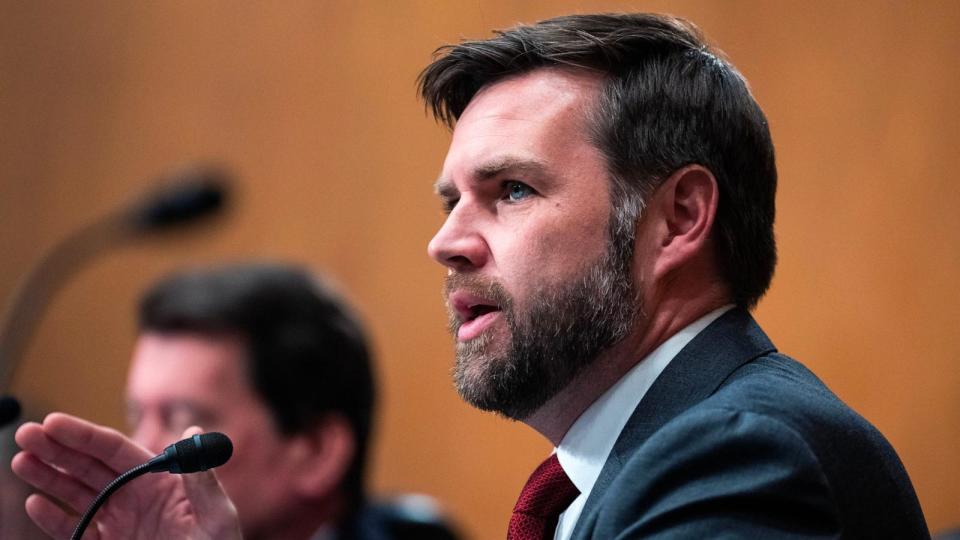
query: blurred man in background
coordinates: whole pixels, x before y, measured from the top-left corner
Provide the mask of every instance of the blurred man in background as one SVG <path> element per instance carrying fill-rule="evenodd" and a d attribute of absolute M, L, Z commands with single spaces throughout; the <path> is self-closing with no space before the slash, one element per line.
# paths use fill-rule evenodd
<path fill-rule="evenodd" d="M 362 327 L 347 305 L 327 286 L 297 268 L 264 264 L 234 266 L 177 274 L 158 283 L 143 297 L 139 312 L 139 335 L 127 383 L 127 413 L 133 439 L 156 454 L 179 439 L 186 428 L 194 425 L 228 434 L 236 447 L 232 459 L 218 471 L 218 477 L 237 510 L 245 538 L 254 540 L 329 539 L 453 538 L 452 532 L 424 505 L 406 506 L 403 502 L 429 503 L 424 499 L 399 499 L 390 504 L 371 504 L 366 501 L 364 483 L 375 396 L 370 354 Z"/>
<path fill-rule="evenodd" d="M 220 482 L 236 508 L 244 537 L 250 540 L 318 540 L 421 538 L 448 539 L 454 536 L 425 505 L 412 509 L 399 502 L 372 504 L 366 500 L 364 483 L 375 396 L 370 354 L 363 329 L 351 310 L 332 290 L 300 269 L 270 264 L 247 264 L 179 273 L 157 282 L 143 297 L 139 311 L 139 332 L 127 383 L 127 412 L 132 439 L 155 454 L 178 440 L 190 425 L 225 433 L 233 440 L 234 454 L 228 463 L 217 470 Z"/>
<path fill-rule="evenodd" d="M 156 284 L 142 300 L 139 313 L 140 330 L 127 383 L 128 418 L 134 440 L 156 454 L 180 438 L 185 428 L 195 425 L 229 434 L 236 453 L 217 475 L 237 509 L 246 539 L 307 539 L 319 530 L 355 525 L 353 517 L 364 502 L 364 477 L 375 395 L 369 350 L 360 324 L 337 295 L 302 271 L 273 265 L 246 265 L 177 274 Z"/>

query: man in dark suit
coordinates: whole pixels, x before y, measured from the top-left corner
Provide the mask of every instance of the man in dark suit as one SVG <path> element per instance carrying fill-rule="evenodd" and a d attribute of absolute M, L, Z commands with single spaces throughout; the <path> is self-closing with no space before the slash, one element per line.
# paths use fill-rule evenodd
<path fill-rule="evenodd" d="M 449 47 L 421 75 L 421 93 L 437 116 L 456 128 L 436 189 L 449 215 L 428 249 L 449 271 L 446 287 L 456 348 L 455 382 L 465 401 L 530 425 L 554 443 L 557 451 L 536 470 L 519 498 L 507 536 L 512 539 L 571 538 L 924 538 L 929 536 L 914 491 L 894 451 L 876 430 L 844 405 L 802 366 L 777 352 L 748 314 L 769 286 L 776 259 L 773 232 L 776 169 L 767 122 L 739 73 L 706 43 L 690 23 L 655 15 L 569 16 L 502 32 L 492 39 Z M 76 459 L 32 483 L 68 498 L 77 482 L 92 483 L 85 468 L 100 462 L 118 471 L 145 458 L 108 431 L 76 421 L 57 420 L 29 430 L 26 456 L 37 456 L 48 439 L 68 446 Z M 190 503 L 168 508 L 150 525 L 174 536 L 229 537 L 236 529 L 226 500 L 210 474 L 159 479 L 128 516 L 143 516 L 149 505 L 175 497 Z M 66 529 L 53 511 L 35 517 L 53 530 Z"/>
<path fill-rule="evenodd" d="M 874 427 L 845 405 L 798 362 L 779 354 L 748 313 L 770 285 L 776 258 L 773 232 L 776 168 L 767 122 L 741 75 L 686 21 L 655 15 L 567 16 L 500 32 L 494 38 L 446 47 L 421 75 L 421 94 L 436 116 L 453 128 L 453 138 L 436 189 L 449 215 L 428 248 L 432 257 L 448 268 L 447 295 L 456 347 L 455 379 L 462 397 L 473 405 L 528 424 L 548 438 L 557 449 L 531 476 L 517 503 L 508 531 L 508 539 L 575 538 L 923 538 L 929 536 L 914 490 L 894 450 Z"/>

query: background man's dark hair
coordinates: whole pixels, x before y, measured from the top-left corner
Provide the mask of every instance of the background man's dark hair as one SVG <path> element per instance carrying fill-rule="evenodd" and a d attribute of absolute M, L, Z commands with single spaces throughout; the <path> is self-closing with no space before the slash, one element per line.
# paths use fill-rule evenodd
<path fill-rule="evenodd" d="M 708 47 L 698 29 L 691 23 L 676 18 L 650 14 L 564 16 L 500 32 L 493 38 L 439 48 L 434 61 L 420 74 L 420 93 L 435 117 L 452 127 L 476 93 L 484 86 L 543 67 L 566 67 L 601 72 L 606 78 L 596 109 L 591 112 L 591 137 L 607 159 L 612 185 L 611 237 L 617 247 L 632 246 L 637 222 L 645 199 L 673 172 L 688 164 L 700 164 L 715 174 L 721 195 L 713 235 L 718 266 L 737 304 L 752 308 L 770 285 L 777 257 L 773 229 L 775 210 L 776 172 L 773 146 L 764 114 L 751 95 L 743 77 L 725 59 Z"/>
<path fill-rule="evenodd" d="M 139 314 L 140 331 L 163 333 L 189 332 L 219 336 L 236 335 L 243 339 L 248 353 L 246 367 L 252 387 L 270 410 L 279 432 L 288 435 L 306 431 L 321 422 L 330 414 L 342 414 L 355 432 L 357 453 L 342 486 L 354 510 L 364 499 L 364 473 L 375 395 L 370 356 L 362 327 L 343 301 L 306 272 L 292 267 L 269 264 L 245 264 L 175 274 L 155 285 L 142 299 Z"/>

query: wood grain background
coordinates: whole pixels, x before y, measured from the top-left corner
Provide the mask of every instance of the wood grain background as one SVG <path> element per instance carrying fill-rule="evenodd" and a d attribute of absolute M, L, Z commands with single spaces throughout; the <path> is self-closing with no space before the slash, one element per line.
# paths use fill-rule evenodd
<path fill-rule="evenodd" d="M 2 0 L 0 14 L 0 302 L 44 251 L 69 232 L 142 193 L 169 165 L 210 158 L 230 165 L 239 176 L 232 214 L 200 232 L 170 235 L 111 253 L 81 271 L 49 308 L 13 387 L 33 416 L 57 408 L 122 428 L 122 388 L 134 333 L 131 312 L 140 290 L 174 267 L 250 258 L 277 258 L 328 272 L 348 290 L 369 324 L 378 355 L 382 394 L 372 485 L 377 492 L 422 491 L 440 498 L 473 538 L 501 538 L 515 497 L 532 467 L 550 450 L 547 443 L 526 427 L 477 412 L 460 402 L 450 384 L 451 348 L 440 298 L 441 268 L 426 257 L 425 245 L 443 218 L 431 190 L 450 136 L 426 116 L 415 96 L 415 77 L 440 44 L 488 35 L 491 29 L 570 12 L 649 10 L 685 16 L 699 24 L 745 74 L 771 121 L 781 175 L 777 229 L 781 258 L 771 291 L 756 313 L 781 349 L 807 363 L 845 400 L 880 428 L 897 448 L 914 481 L 932 530 L 960 522 L 960 291 L 960 190 L 956 177 L 960 121 L 960 2 L 565 1 L 305 2 L 162 1 L 25 2 Z"/>

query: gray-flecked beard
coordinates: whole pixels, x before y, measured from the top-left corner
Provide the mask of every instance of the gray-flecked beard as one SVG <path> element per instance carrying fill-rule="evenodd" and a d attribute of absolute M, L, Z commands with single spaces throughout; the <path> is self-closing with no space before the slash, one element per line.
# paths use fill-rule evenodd
<path fill-rule="evenodd" d="M 457 342 L 453 382 L 464 401 L 482 410 L 496 412 L 510 419 L 521 420 L 529 416 L 568 385 L 571 381 L 605 351 L 626 337 L 642 310 L 630 272 L 632 236 L 628 245 L 612 242 L 602 256 L 573 279 L 557 284 L 544 284 L 532 293 L 523 311 L 516 310 L 512 299 L 500 283 L 475 276 L 455 273 L 447 277 L 445 291 L 466 290 L 494 302 L 500 307 L 509 332 L 507 344 L 496 348 L 491 330 L 467 342 Z M 450 329 L 455 337 L 461 323 L 450 311 Z"/>

